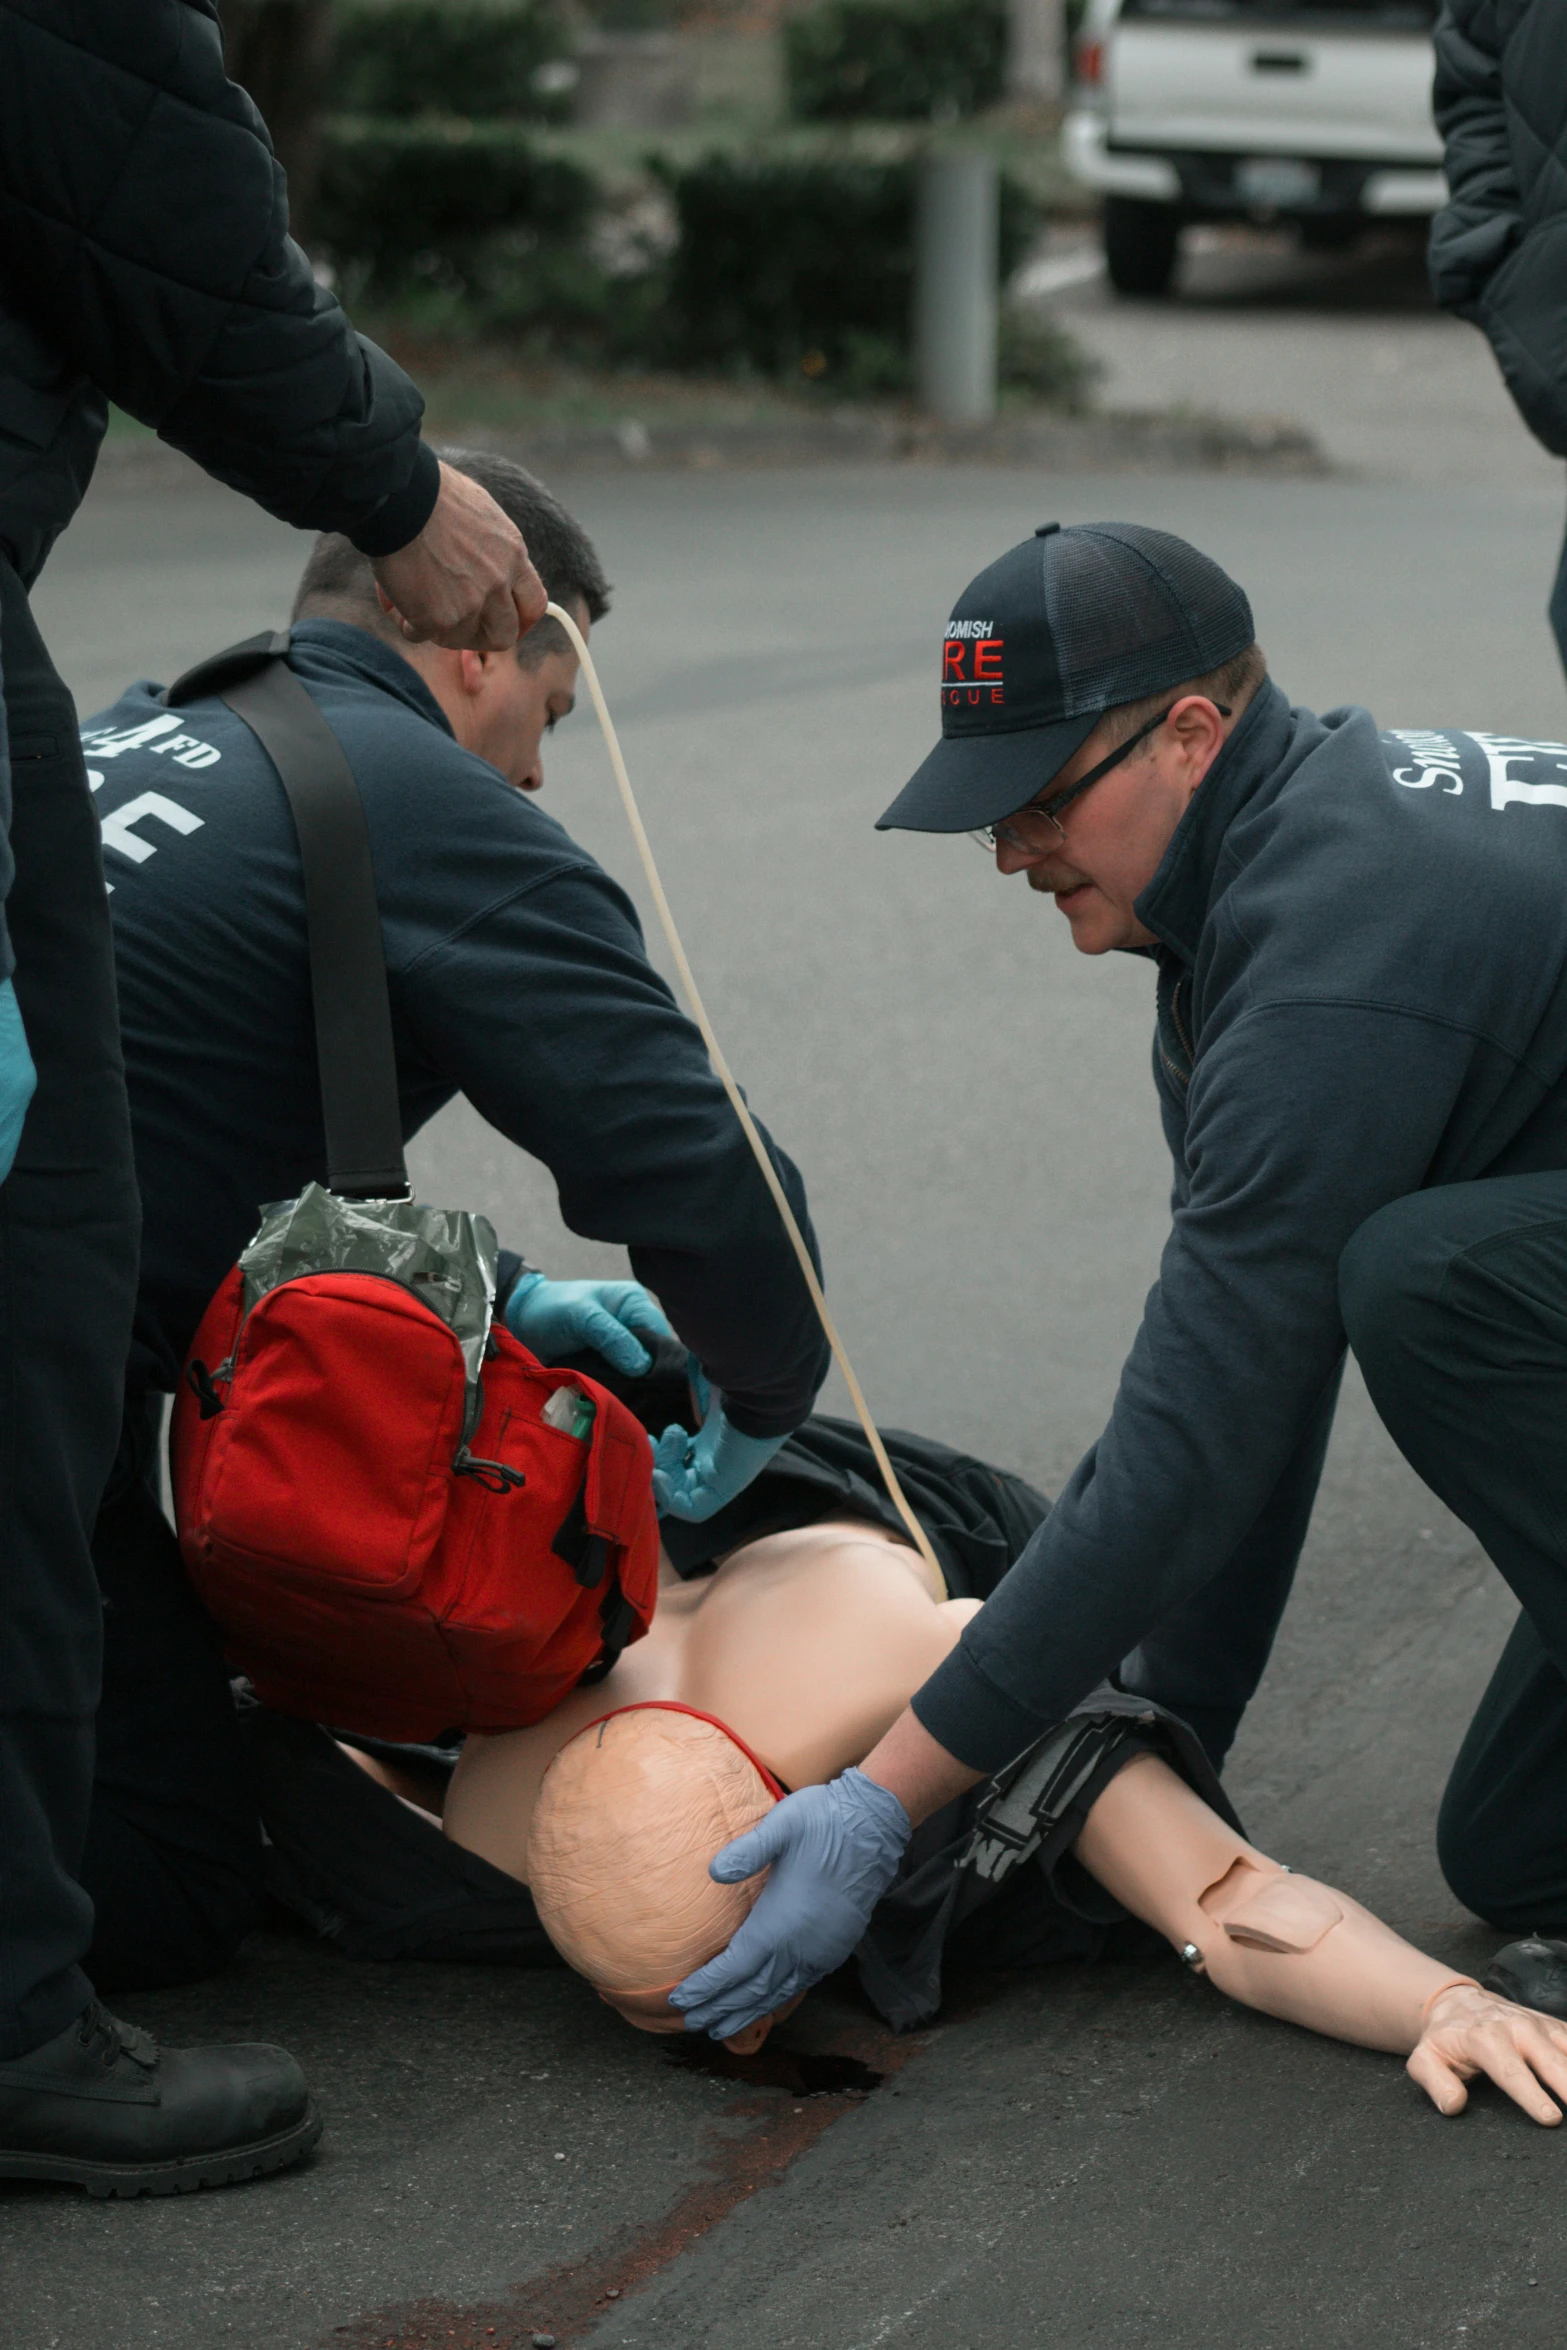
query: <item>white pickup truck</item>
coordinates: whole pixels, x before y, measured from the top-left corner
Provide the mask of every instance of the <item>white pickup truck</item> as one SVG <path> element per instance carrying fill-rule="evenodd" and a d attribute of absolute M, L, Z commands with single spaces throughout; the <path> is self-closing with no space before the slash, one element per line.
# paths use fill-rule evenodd
<path fill-rule="evenodd" d="M 1230 219 L 1297 222 L 1307 243 L 1340 246 L 1377 218 L 1431 215 L 1447 198 L 1431 111 L 1435 0 L 1089 0 L 1075 50 L 1075 88 L 1065 130 L 1067 163 L 1079 181 L 1103 194 L 1106 268 L 1118 292 L 1156 296 L 1169 288 L 1184 223 Z"/>

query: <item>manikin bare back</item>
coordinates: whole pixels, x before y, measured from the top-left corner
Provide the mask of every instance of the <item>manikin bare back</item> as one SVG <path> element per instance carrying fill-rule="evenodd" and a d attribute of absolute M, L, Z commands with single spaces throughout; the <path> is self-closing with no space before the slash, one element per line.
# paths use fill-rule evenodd
<path fill-rule="evenodd" d="M 731 1554 L 710 1578 L 682 1584 L 666 1566 L 653 1626 L 598 1687 L 574 1693 L 548 1720 L 524 1731 L 469 1741 L 453 1775 L 442 1824 L 449 1837 L 530 1883 L 529 1843 L 547 1771 L 563 1758 L 544 1805 L 552 1834 L 549 1885 L 533 1883 L 548 1928 L 562 1850 L 601 1855 L 607 1875 L 585 1895 L 593 1929 L 585 1946 L 558 1932 L 568 1956 L 589 1945 L 599 1956 L 583 1968 L 629 2019 L 647 2029 L 682 2028 L 662 1998 L 680 1970 L 651 1982 L 631 1952 L 617 1981 L 609 1960 L 621 1913 L 632 1914 L 640 1848 L 625 1766 L 647 1747 L 657 1772 L 700 1771 L 711 1750 L 693 1733 L 689 1755 L 673 1754 L 665 1714 L 622 1709 L 684 1707 L 733 1733 L 740 1775 L 703 1833 L 701 1785 L 667 1782 L 692 1808 L 698 1847 L 684 1862 L 682 1932 L 692 1965 L 725 1945 L 757 1888 L 711 1889 L 711 1916 L 696 1917 L 708 1893 L 705 1859 L 773 1800 L 756 1764 L 789 1789 L 824 1781 L 864 1757 L 955 1642 L 980 1602 L 945 1600 L 918 1553 L 866 1523 L 831 1522 L 758 1540 Z M 1076 1847 L 1078 1860 L 1134 1915 L 1152 1925 L 1223 1991 L 1251 2006 L 1335 2037 L 1409 2057 L 1409 2071 L 1445 2113 L 1462 2109 L 1467 2080 L 1484 2071 L 1542 2123 L 1561 2118 L 1541 2082 L 1567 2097 L 1567 2027 L 1511 2005 L 1413 1948 L 1348 1896 L 1287 1871 L 1226 1825 L 1165 1762 L 1145 1754 L 1126 1764 L 1095 1803 Z M 580 1735 L 611 1713 L 624 1719 L 613 1740 Z M 657 1802 L 660 1780 L 643 1776 L 640 1800 Z M 765 2023 L 742 2037 L 758 2046 Z"/>

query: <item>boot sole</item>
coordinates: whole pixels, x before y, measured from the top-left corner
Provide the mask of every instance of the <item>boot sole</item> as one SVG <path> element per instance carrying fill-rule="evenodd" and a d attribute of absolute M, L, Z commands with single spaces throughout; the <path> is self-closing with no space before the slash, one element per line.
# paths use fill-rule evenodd
<path fill-rule="evenodd" d="M 171 2161 L 138 2164 L 91 2161 L 72 2157 L 0 2149 L 0 2178 L 45 2181 L 80 2187 L 94 2198 L 133 2198 L 145 2195 L 172 2195 L 243 2182 L 283 2170 L 313 2149 L 322 2134 L 323 2122 L 312 2100 L 303 2118 L 288 2129 L 239 2147 Z"/>

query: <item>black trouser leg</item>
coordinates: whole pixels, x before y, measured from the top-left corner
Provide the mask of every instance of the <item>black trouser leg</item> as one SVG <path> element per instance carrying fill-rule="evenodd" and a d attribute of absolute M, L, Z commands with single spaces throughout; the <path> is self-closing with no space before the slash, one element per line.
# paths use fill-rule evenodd
<path fill-rule="evenodd" d="M 12 846 L 17 870 L 6 908 L 19 1001 L 38 1078 L 14 1168 L 0 1191 L 0 2059 L 29 2052 L 61 2032 L 92 1996 L 80 1963 L 91 1933 L 91 1905 L 75 1879 L 88 1816 L 99 1671 L 100 1605 L 90 1552 L 91 1527 L 119 1436 L 121 1383 L 134 1299 L 138 1218 L 99 840 L 70 698 L 50 664 L 14 570 L 0 557 L 0 663 L 12 773 Z"/>
<path fill-rule="evenodd" d="M 1498 1926 L 1519 1931 L 1561 1931 L 1567 1924 L 1567 1681 L 1545 1648 L 1529 1614 L 1521 1614 L 1464 1740 L 1450 1776 L 1438 1820 L 1438 1851 L 1447 1881 L 1468 1907 Z"/>
<path fill-rule="evenodd" d="M 104 1678 L 91 1816 L 81 1874 L 97 1914 L 88 1967 L 102 1991 L 155 1989 L 201 1978 L 223 1965 L 261 1914 L 265 1894 L 260 1817 L 239 1735 L 218 1633 L 188 1585 L 173 1530 L 145 1483 L 138 1480 L 101 1510 L 92 1548 L 104 1597 Z"/>
<path fill-rule="evenodd" d="M 1361 1227 L 1341 1262 L 1341 1297 L 1350 1340 L 1381 1416 L 1414 1469 L 1476 1535 L 1525 1610 L 1464 1741 L 1443 1802 L 1439 1834 L 1443 1869 L 1458 1898 L 1496 1925 L 1514 1928 L 1567 1921 L 1567 1171 L 1432 1189 L 1394 1203 Z"/>

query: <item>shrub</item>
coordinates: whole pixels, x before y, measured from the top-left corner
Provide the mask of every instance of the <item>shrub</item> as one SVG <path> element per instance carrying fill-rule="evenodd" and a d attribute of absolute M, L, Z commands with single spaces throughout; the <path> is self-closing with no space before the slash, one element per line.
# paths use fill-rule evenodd
<path fill-rule="evenodd" d="M 663 169 L 679 218 L 679 242 L 670 264 L 664 355 L 676 366 L 725 369 L 748 368 L 766 375 L 817 380 L 848 394 L 902 389 L 910 379 L 915 164 L 876 164 L 827 159 L 742 163 L 716 155 L 686 169 Z M 1014 182 L 1002 180 L 1001 258 L 1004 275 L 1019 261 L 1033 227 L 1033 205 Z"/>
<path fill-rule="evenodd" d="M 817 0 L 817 5 L 786 22 L 785 59 L 791 113 L 799 120 L 821 121 L 865 117 L 889 120 L 952 119 L 996 103 L 1002 93 L 1007 23 L 1006 0 Z"/>
<path fill-rule="evenodd" d="M 556 0 L 338 0 L 335 44 L 327 91 L 328 107 L 347 114 L 407 118 L 429 113 L 484 119 L 559 120 L 570 108 L 572 42 L 566 15 Z"/>
<path fill-rule="evenodd" d="M 584 238 L 597 201 L 596 182 L 578 166 L 561 158 L 542 156 L 522 131 L 505 124 L 423 123 L 337 117 L 328 123 L 315 215 L 317 237 L 335 264 L 356 274 L 363 290 L 378 296 L 396 295 L 417 279 L 434 277 L 470 295 L 482 291 L 501 252 L 517 257 L 543 246 L 572 247 Z"/>

